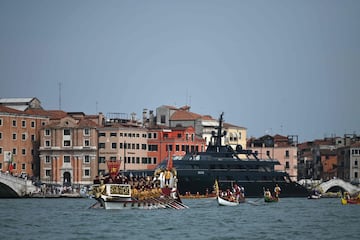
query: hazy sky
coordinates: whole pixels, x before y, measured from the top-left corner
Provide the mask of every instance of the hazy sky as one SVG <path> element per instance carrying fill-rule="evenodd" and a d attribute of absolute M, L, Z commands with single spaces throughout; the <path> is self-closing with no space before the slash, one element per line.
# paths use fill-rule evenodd
<path fill-rule="evenodd" d="M 49 0 L 0 0 L 0 97 L 38 97 L 45 109 L 61 109 L 65 111 L 82 111 L 87 114 L 116 112 L 129 114 L 135 112 L 140 119 L 143 108 L 154 110 L 161 105 L 182 106 L 188 104 L 193 112 L 217 118 L 223 110 L 225 122 L 248 128 L 248 136 L 260 137 L 265 134 L 298 135 L 301 142 L 335 134 L 341 136 L 345 133 L 360 133 L 360 1 L 356 0 L 285 0 L 281 1 L 227 0 L 152 1 L 90 0 L 53 1 Z"/>

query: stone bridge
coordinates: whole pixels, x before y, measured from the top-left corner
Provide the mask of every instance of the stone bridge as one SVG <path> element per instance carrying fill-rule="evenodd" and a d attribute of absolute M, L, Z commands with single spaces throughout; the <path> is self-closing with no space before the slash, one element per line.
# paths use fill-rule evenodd
<path fill-rule="evenodd" d="M 352 194 L 360 191 L 360 188 L 350 183 L 340 179 L 331 179 L 331 180 L 324 182 L 323 182 L 317 186 L 318 189 L 325 193 L 326 192 L 333 187 L 339 187 L 348 192 Z"/>
<path fill-rule="evenodd" d="M 23 197 L 28 196 L 32 193 L 36 191 L 36 187 L 33 185 L 31 180 L 26 180 L 22 178 L 16 177 L 13 176 L 7 173 L 4 173 L 0 172 L 0 198 L 6 198 Z"/>

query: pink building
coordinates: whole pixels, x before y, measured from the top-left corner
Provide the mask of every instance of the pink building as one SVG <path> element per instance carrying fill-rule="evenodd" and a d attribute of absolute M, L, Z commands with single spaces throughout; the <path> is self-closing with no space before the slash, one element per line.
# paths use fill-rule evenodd
<path fill-rule="evenodd" d="M 247 149 L 251 150 L 257 153 L 260 159 L 274 159 L 279 161 L 280 165 L 275 166 L 275 170 L 280 171 L 286 171 L 290 177 L 292 181 L 297 181 L 297 136 L 287 136 L 276 135 L 274 136 L 266 135 L 257 139 L 253 138 L 249 139 L 247 143 Z"/>

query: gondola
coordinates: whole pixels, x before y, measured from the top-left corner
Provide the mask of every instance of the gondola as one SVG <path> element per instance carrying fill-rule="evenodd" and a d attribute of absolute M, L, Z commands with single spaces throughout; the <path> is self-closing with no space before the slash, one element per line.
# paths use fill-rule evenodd
<path fill-rule="evenodd" d="M 220 207 L 221 206 L 236 206 L 240 204 L 239 202 L 235 200 L 236 201 L 230 201 L 223 198 L 219 196 L 217 196 L 217 201 Z"/>

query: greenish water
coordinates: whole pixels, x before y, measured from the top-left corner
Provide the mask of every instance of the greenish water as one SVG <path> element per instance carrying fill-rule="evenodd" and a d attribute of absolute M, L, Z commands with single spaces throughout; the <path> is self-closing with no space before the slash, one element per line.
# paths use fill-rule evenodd
<path fill-rule="evenodd" d="M 157 210 L 118 210 L 88 209 L 95 201 L 91 199 L 0 199 L 0 239 L 118 239 L 218 239 L 358 239 L 360 232 L 360 205 L 341 205 L 340 199 L 334 198 L 311 200 L 300 198 L 283 198 L 277 203 L 264 203 L 259 199 L 248 199 L 252 201 L 258 201 L 259 206 L 245 203 L 236 207 L 222 207 L 218 206 L 215 199 L 186 199 L 182 201 L 191 208 L 182 210 L 165 209 Z"/>

